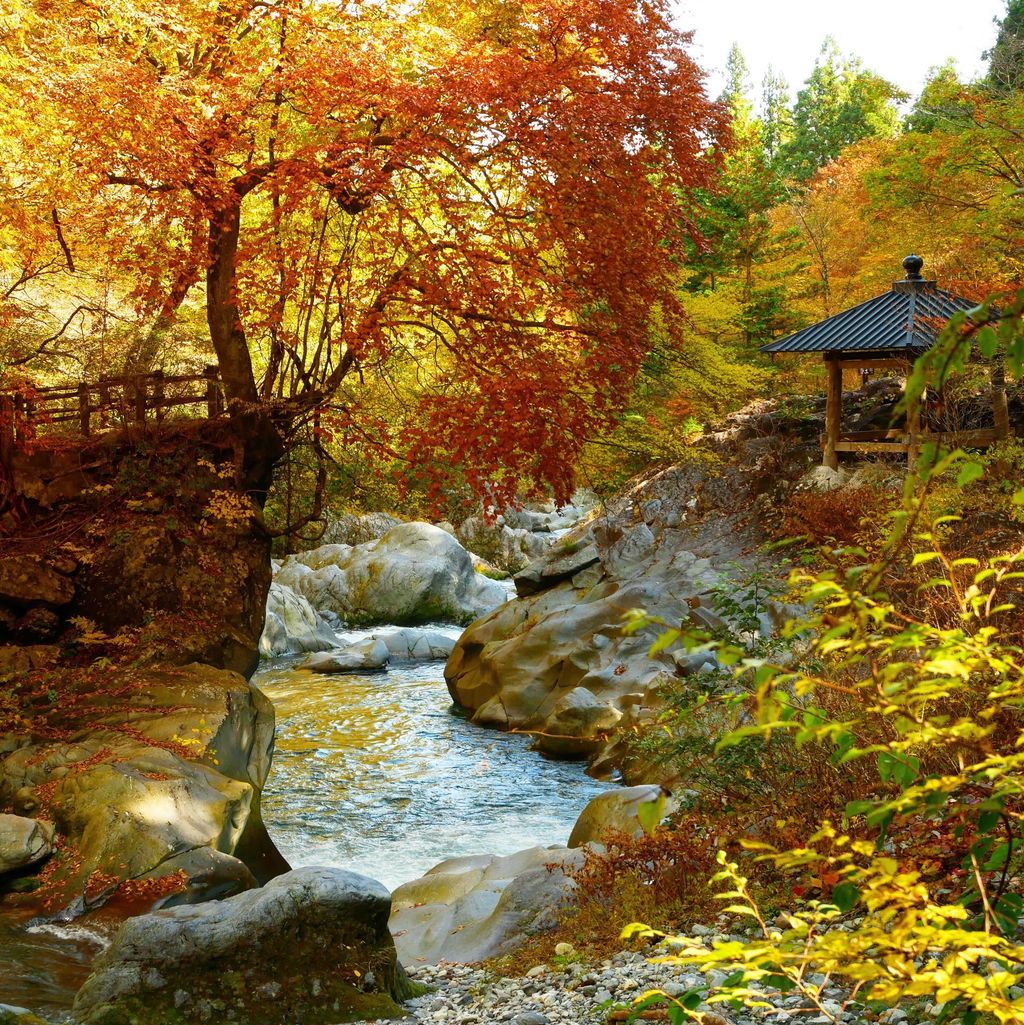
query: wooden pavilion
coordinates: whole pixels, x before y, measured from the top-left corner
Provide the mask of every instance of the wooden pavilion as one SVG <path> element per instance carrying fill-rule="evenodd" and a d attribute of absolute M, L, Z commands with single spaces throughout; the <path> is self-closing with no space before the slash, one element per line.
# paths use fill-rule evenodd
<path fill-rule="evenodd" d="M 841 452 L 905 454 L 911 463 L 916 462 L 922 442 L 952 439 L 958 444 L 983 447 L 1010 434 L 1002 362 L 994 361 L 990 367 L 994 428 L 950 433 L 929 431 L 918 410 L 904 426 L 872 431 L 843 432 L 841 426 L 843 369 L 869 370 L 894 369 L 908 375 L 915 359 L 934 344 L 941 329 L 954 313 L 972 309 L 977 303 L 939 288 L 936 281 L 922 278 L 923 258 L 911 254 L 903 262 L 906 277 L 893 283 L 892 290 L 761 348 L 766 353 L 822 353 L 827 368 L 826 421 L 823 442 L 823 464 L 836 470 Z"/>

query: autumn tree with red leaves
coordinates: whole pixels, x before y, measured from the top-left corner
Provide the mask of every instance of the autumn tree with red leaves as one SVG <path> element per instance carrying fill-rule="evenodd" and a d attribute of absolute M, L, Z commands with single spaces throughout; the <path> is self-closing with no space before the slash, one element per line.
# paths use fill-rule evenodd
<path fill-rule="evenodd" d="M 3 237 L 9 272 L 26 280 L 4 298 L 7 320 L 33 326 L 48 294 L 55 296 L 50 328 L 23 331 L 5 359 L 28 370 L 87 328 L 95 303 L 76 311 L 71 298 L 85 266 L 117 278 L 105 311 L 131 324 L 123 350 L 106 358 L 137 369 L 159 364 L 171 325 L 205 292 L 205 331 L 234 411 L 256 412 L 285 430 L 317 411 L 329 411 L 338 430 L 364 430 L 355 382 L 397 360 L 413 361 L 417 383 L 414 408 L 394 444 L 413 463 L 461 467 L 474 487 L 508 498 L 524 476 L 570 491 L 573 459 L 584 439 L 613 417 L 648 346 L 651 312 L 673 316 L 673 261 L 691 229 L 689 197 L 714 181 L 724 114 L 703 92 L 702 76 L 661 0 L 495 0 L 459 5 L 431 1 L 322 4 L 300 0 L 36 0 L 3 19 L 2 134 L 13 157 L 0 172 L 0 205 L 18 216 L 19 230 Z"/>

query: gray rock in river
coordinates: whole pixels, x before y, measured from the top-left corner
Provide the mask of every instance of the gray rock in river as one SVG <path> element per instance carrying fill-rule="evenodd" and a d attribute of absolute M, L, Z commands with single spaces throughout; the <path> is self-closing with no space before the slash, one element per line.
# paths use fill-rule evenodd
<path fill-rule="evenodd" d="M 602 836 L 609 828 L 637 835 L 642 831 L 637 815 L 638 805 L 663 793 L 658 785 L 626 788 L 616 787 L 594 797 L 583 810 L 573 828 L 568 847 L 532 847 L 507 856 L 483 855 L 453 858 L 438 864 L 422 877 L 399 886 L 392 894 L 393 908 L 390 923 L 401 963 L 408 965 L 443 961 L 473 963 L 507 953 L 523 943 L 529 935 L 556 927 L 560 913 L 574 902 L 576 887 L 574 877 L 590 858 L 603 856 Z M 669 797 L 664 808 L 666 815 L 676 805 Z"/>
<path fill-rule="evenodd" d="M 524 529 L 534 532 L 549 532 L 562 531 L 572 528 L 593 511 L 600 501 L 595 494 L 585 489 L 580 489 L 572 497 L 571 504 L 557 508 L 552 501 L 527 502 L 522 509 L 508 509 L 503 513 L 505 521 L 510 527 Z"/>
<path fill-rule="evenodd" d="M 0 1025 L 48 1025 L 42 1019 L 26 1008 L 0 1003 Z"/>
<path fill-rule="evenodd" d="M 455 534 L 468 550 L 484 559 L 497 570 L 513 573 L 520 571 L 545 552 L 547 545 L 541 536 L 527 529 L 510 527 L 500 515 L 494 523 L 488 523 L 481 515 L 467 518 L 460 526 Z"/>
<path fill-rule="evenodd" d="M 382 640 L 371 637 L 334 650 L 311 655 L 301 664 L 301 668 L 317 673 L 328 674 L 338 674 L 352 672 L 370 672 L 385 670 L 390 658 L 389 648 Z"/>
<path fill-rule="evenodd" d="M 306 598 L 281 583 L 273 582 L 268 594 L 265 625 L 259 643 L 260 656 L 268 657 L 305 652 L 330 650 L 338 645 L 338 640 L 331 626 L 319 615 Z"/>
<path fill-rule="evenodd" d="M 600 841 L 607 831 L 613 830 L 637 836 L 644 832 L 637 814 L 641 804 L 657 800 L 664 792 L 658 784 L 644 784 L 633 787 L 618 787 L 599 794 L 591 800 L 580 815 L 569 837 L 568 846 L 573 849 L 595 841 Z M 678 801 L 666 793 L 666 800 L 662 812 L 662 818 L 678 808 Z"/>
<path fill-rule="evenodd" d="M 599 553 L 595 545 L 571 542 L 553 549 L 546 558 L 534 563 L 515 576 L 515 586 L 519 596 L 528 596 L 555 585 L 562 581 L 572 579 L 585 570 L 598 564 L 600 560 Z"/>
<path fill-rule="evenodd" d="M 554 704 L 546 721 L 544 732 L 544 751 L 550 755 L 574 758 L 584 755 L 595 754 L 603 748 L 607 736 L 616 728 L 623 717 L 623 713 L 613 704 L 601 699 L 585 686 L 578 686 L 567 690 Z"/>
<path fill-rule="evenodd" d="M 450 655 L 457 639 L 439 631 L 413 627 L 396 627 L 377 631 L 372 634 L 373 639 L 384 642 L 393 660 L 446 660 Z"/>
<path fill-rule="evenodd" d="M 263 887 L 220 901 L 161 911 L 130 919 L 121 927 L 110 948 L 99 957 L 76 998 L 73 1014 L 87 1025 L 128 1025 L 174 1021 L 234 1021 L 242 1025 L 305 1025 L 401 1016 L 397 1001 L 411 995 L 407 979 L 398 964 L 387 924 L 391 902 L 387 890 L 374 880 L 335 868 L 303 868 L 278 877 Z"/>
<path fill-rule="evenodd" d="M 472 557 L 453 536 L 428 523 L 407 523 L 394 527 L 377 540 L 355 546 L 329 545 L 285 558 L 275 579 L 306 597 L 315 608 L 335 612 L 343 621 L 355 625 L 397 624 L 416 625 L 437 621 L 466 623 L 504 603 L 509 595 L 501 585 L 475 572 Z"/>

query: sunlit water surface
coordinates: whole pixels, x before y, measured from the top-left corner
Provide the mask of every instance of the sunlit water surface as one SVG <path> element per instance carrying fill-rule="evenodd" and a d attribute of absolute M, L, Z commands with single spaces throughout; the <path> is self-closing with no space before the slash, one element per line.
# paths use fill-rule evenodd
<path fill-rule="evenodd" d="M 454 710 L 443 679 L 443 663 L 396 663 L 384 674 L 332 676 L 296 671 L 294 660 L 265 663 L 254 680 L 273 701 L 277 714 L 277 746 L 271 775 L 263 794 L 264 819 L 272 836 L 291 865 L 337 865 L 378 878 L 391 888 L 420 875 L 445 858 L 474 853 L 511 853 L 529 846 L 565 844 L 576 817 L 590 798 L 608 787 L 586 776 L 582 764 L 548 761 L 527 750 L 529 737 L 482 730 Z"/>

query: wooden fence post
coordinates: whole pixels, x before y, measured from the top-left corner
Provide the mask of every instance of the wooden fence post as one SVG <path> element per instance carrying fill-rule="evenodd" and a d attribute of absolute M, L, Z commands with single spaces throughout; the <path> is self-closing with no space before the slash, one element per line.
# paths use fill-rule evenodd
<path fill-rule="evenodd" d="M 165 399 L 164 384 L 164 375 L 162 371 L 158 370 L 151 373 L 152 387 L 152 407 L 155 412 L 155 416 L 158 423 L 163 420 L 164 412 L 163 404 Z"/>
<path fill-rule="evenodd" d="M 14 416 L 14 398 L 9 395 L 0 395 L 0 462 L 8 463 L 13 453 L 15 439 Z"/>
<path fill-rule="evenodd" d="M 222 410 L 221 395 L 219 381 L 219 371 L 217 365 L 208 365 L 205 369 L 207 408 L 208 417 L 212 419 L 218 416 Z"/>
<path fill-rule="evenodd" d="M 137 424 L 144 425 L 146 416 L 146 404 L 147 400 L 146 391 L 146 380 L 144 376 L 139 375 L 134 378 L 134 417 Z"/>
<path fill-rule="evenodd" d="M 83 436 L 89 437 L 90 433 L 90 426 L 91 412 L 89 388 L 88 384 L 84 383 L 78 385 L 78 402 L 80 430 Z"/>

